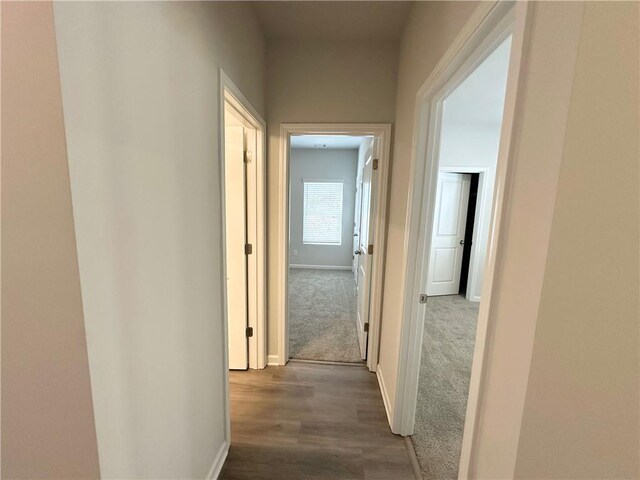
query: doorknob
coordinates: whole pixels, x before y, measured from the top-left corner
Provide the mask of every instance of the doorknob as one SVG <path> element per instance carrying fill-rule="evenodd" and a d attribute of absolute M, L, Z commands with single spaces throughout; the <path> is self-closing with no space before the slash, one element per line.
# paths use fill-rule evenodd
<path fill-rule="evenodd" d="M 460 245 L 464 245 L 465 244 L 464 240 L 460 240 L 459 243 Z"/>
<path fill-rule="evenodd" d="M 359 249 L 357 250 L 355 250 L 354 254 L 357 255 L 361 255 L 362 253 L 363 252 Z"/>

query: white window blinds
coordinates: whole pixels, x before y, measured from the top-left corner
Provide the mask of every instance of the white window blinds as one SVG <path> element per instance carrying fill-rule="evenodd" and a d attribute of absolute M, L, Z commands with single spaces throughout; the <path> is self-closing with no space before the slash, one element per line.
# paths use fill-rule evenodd
<path fill-rule="evenodd" d="M 342 181 L 304 181 L 303 197 L 303 244 L 341 245 L 342 230 L 343 186 Z"/>

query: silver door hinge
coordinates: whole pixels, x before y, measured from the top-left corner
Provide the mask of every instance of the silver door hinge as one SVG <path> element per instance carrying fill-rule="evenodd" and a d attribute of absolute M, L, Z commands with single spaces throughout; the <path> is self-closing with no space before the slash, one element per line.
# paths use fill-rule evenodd
<path fill-rule="evenodd" d="M 253 251 L 252 244 L 247 243 L 249 244 L 245 244 L 245 255 L 249 255 L 252 254 L 252 249 Z"/>
<path fill-rule="evenodd" d="M 374 248 L 373 244 L 369 244 L 371 245 L 368 245 L 367 253 L 370 255 L 373 254 L 373 246 Z"/>
<path fill-rule="evenodd" d="M 420 294 L 419 297 L 419 303 L 424 304 L 428 303 L 427 302 L 427 294 Z"/>
<path fill-rule="evenodd" d="M 379 161 L 376 157 L 376 159 L 373 159 L 373 167 L 372 165 L 373 170 L 378 170 Z"/>
<path fill-rule="evenodd" d="M 253 327 L 247 327 L 246 330 L 246 338 L 253 337 Z"/>
<path fill-rule="evenodd" d="M 246 163 L 250 163 L 252 159 L 252 152 L 247 150 L 246 149 L 243 153 L 243 161 Z"/>
<path fill-rule="evenodd" d="M 364 332 L 368 332 L 369 330 L 369 324 L 368 322 L 364 324 L 363 328 Z"/>

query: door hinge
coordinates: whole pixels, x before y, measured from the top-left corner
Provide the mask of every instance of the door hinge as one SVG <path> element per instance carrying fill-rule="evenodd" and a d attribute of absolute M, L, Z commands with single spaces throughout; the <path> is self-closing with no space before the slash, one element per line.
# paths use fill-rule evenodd
<path fill-rule="evenodd" d="M 364 324 L 363 328 L 364 332 L 368 332 L 369 330 L 369 324 L 368 322 Z"/>
<path fill-rule="evenodd" d="M 253 244 L 247 243 L 249 244 L 245 244 L 245 255 L 251 255 L 253 250 L 252 245 Z"/>
<path fill-rule="evenodd" d="M 376 159 L 373 159 L 373 167 L 372 165 L 373 170 L 378 170 L 379 161 L 376 157 Z"/>
<path fill-rule="evenodd" d="M 427 303 L 427 294 L 420 294 L 419 297 L 419 303 L 423 304 Z"/>
<path fill-rule="evenodd" d="M 246 330 L 246 338 L 253 337 L 253 327 L 247 327 Z"/>
<path fill-rule="evenodd" d="M 250 163 L 252 159 L 252 152 L 247 150 L 246 149 L 243 153 L 243 161 L 246 163 Z"/>
<path fill-rule="evenodd" d="M 367 252 L 369 255 L 373 254 L 373 247 L 375 247 L 371 244 L 369 245 L 368 246 Z"/>

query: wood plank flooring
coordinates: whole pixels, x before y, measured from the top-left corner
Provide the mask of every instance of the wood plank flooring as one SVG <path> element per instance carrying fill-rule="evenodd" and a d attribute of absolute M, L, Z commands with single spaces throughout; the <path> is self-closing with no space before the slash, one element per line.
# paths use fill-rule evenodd
<path fill-rule="evenodd" d="M 231 422 L 231 449 L 219 478 L 228 480 L 245 479 L 264 480 L 315 479 L 413 480 L 411 465 L 402 437 L 391 434 L 375 375 L 364 367 L 290 362 L 286 367 L 268 367 L 264 370 L 252 370 L 245 372 L 230 372 Z"/>

